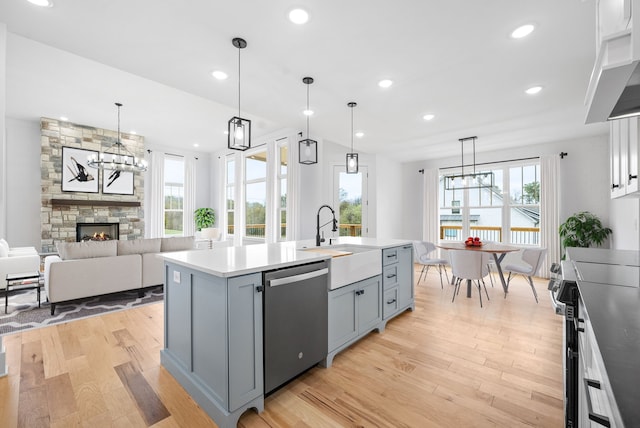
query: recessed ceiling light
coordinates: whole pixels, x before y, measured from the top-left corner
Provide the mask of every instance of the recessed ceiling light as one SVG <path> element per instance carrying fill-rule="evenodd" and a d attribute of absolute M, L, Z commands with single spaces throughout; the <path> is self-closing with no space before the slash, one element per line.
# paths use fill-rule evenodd
<path fill-rule="evenodd" d="M 303 110 L 303 114 L 306 116 L 312 116 L 314 113 L 314 111 L 309 109 L 310 110 L 307 109 Z"/>
<path fill-rule="evenodd" d="M 193 146 L 193 147 L 197 147 L 195 148 L 199 147 L 199 144 L 198 143 L 194 143 Z"/>
<path fill-rule="evenodd" d="M 309 21 L 309 16 L 308 12 L 302 9 L 297 8 L 290 11 L 288 17 L 291 22 L 299 25 L 304 24 Z"/>
<path fill-rule="evenodd" d="M 535 28 L 536 27 L 532 24 L 527 24 L 521 26 L 517 28 L 511 33 L 511 37 L 517 39 L 523 38 L 527 36 L 533 32 Z"/>
<path fill-rule="evenodd" d="M 431 114 L 425 114 L 423 117 L 424 120 L 426 121 L 430 121 L 430 120 L 434 119 L 435 115 Z"/>
<path fill-rule="evenodd" d="M 533 95 L 538 93 L 542 90 L 542 86 L 533 86 L 524 91 L 529 95 Z"/>
<path fill-rule="evenodd" d="M 51 7 L 53 6 L 53 2 L 50 0 L 27 0 L 28 2 L 37 6 L 44 7 Z"/>
<path fill-rule="evenodd" d="M 228 76 L 225 72 L 218 70 L 216 70 L 211 73 L 213 77 L 217 79 L 218 80 L 224 80 L 228 78 Z"/>
<path fill-rule="evenodd" d="M 64 116 L 60 116 L 60 118 L 58 118 L 62 121 L 66 121 L 65 122 L 69 120 L 68 117 Z"/>
<path fill-rule="evenodd" d="M 355 133 L 355 136 L 358 138 L 362 138 L 364 136 L 364 132 L 360 131 L 359 131 Z"/>
<path fill-rule="evenodd" d="M 394 82 L 388 79 L 384 79 L 380 81 L 379 80 L 378 85 L 382 88 L 389 88 L 393 83 Z"/>

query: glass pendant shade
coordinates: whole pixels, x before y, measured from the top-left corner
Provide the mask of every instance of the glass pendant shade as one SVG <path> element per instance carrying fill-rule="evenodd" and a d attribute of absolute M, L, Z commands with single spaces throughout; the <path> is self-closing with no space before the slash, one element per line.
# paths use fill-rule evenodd
<path fill-rule="evenodd" d="M 307 138 L 299 141 L 299 163 L 308 165 L 317 163 L 317 141 L 313 140 Z"/>
<path fill-rule="evenodd" d="M 353 108 L 358 104 L 355 102 L 350 102 L 346 105 L 351 108 L 351 152 L 346 154 L 346 174 L 357 174 L 359 169 L 358 160 L 358 154 L 354 152 L 353 147 L 353 137 L 354 133 L 353 129 Z"/>
<path fill-rule="evenodd" d="M 307 138 L 299 141 L 298 154 L 299 152 L 299 163 L 307 165 L 315 164 L 318 162 L 317 151 L 317 141 L 311 139 L 309 131 L 309 114 L 310 110 L 309 105 L 309 87 L 315 80 L 311 77 L 303 77 L 302 82 L 307 85 L 307 100 L 305 113 L 306 117 L 307 134 Z"/>
<path fill-rule="evenodd" d="M 251 121 L 243 118 L 234 116 L 228 122 L 228 147 L 229 149 L 245 151 L 251 147 Z"/>
<path fill-rule="evenodd" d="M 247 42 L 241 38 L 234 38 L 232 41 L 233 46 L 238 49 L 238 115 L 231 118 L 228 122 L 228 148 L 230 149 L 244 151 L 251 147 L 251 121 L 240 116 L 240 95 L 241 91 L 240 76 L 241 65 L 240 58 L 240 53 L 242 49 L 246 48 Z"/>
<path fill-rule="evenodd" d="M 359 170 L 358 159 L 358 153 L 347 153 L 346 156 L 346 173 L 351 174 L 357 174 Z"/>

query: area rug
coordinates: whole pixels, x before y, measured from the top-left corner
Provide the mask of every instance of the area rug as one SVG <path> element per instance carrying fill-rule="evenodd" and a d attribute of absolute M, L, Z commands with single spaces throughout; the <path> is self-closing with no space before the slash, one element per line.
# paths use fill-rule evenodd
<path fill-rule="evenodd" d="M 48 326 L 55 324 L 103 314 L 109 312 L 123 310 L 161 301 L 163 300 L 163 286 L 158 286 L 145 289 L 143 297 L 138 297 L 138 291 L 130 291 L 77 300 L 72 302 L 56 304 L 55 314 L 51 316 L 49 303 L 45 302 L 44 293 L 41 308 L 38 308 L 36 290 L 29 290 L 11 295 L 9 299 L 7 314 L 4 313 L 4 295 L 0 299 L 0 336 L 30 329 Z"/>

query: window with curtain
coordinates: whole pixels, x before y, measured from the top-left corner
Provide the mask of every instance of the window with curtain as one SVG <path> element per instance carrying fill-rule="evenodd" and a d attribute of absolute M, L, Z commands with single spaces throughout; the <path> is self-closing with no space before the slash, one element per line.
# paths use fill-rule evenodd
<path fill-rule="evenodd" d="M 494 185 L 490 188 L 479 188 L 448 190 L 445 187 L 444 175 L 441 171 L 439 183 L 439 240 L 463 240 L 468 236 L 478 236 L 483 241 L 501 242 L 522 245 L 540 245 L 540 165 L 538 160 L 530 160 L 525 162 L 506 163 L 486 168 L 494 173 Z"/>
<path fill-rule="evenodd" d="M 244 206 L 245 216 L 245 232 L 244 236 L 247 238 L 257 238 L 264 239 L 266 235 L 267 192 L 267 151 L 265 147 L 261 150 L 253 151 L 245 157 L 245 202 Z"/>
<path fill-rule="evenodd" d="M 164 162 L 164 235 L 168 236 L 183 235 L 184 201 L 185 170 L 183 157 L 165 155 Z"/>

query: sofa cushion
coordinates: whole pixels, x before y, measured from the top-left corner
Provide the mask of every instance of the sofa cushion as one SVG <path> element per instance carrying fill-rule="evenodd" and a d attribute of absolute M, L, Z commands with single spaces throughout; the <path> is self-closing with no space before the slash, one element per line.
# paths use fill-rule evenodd
<path fill-rule="evenodd" d="M 117 241 L 117 254 L 120 255 L 136 254 L 155 253 L 159 253 L 161 249 L 161 238 L 154 238 L 152 239 L 145 239 L 125 240 L 121 240 Z"/>
<path fill-rule="evenodd" d="M 62 260 L 71 260 L 91 258 L 117 256 L 117 240 L 110 240 L 108 241 L 88 241 L 72 243 L 64 242 L 57 242 L 56 247 L 59 255 Z"/>
<path fill-rule="evenodd" d="M 161 252 L 180 251 L 186 250 L 190 250 L 195 248 L 195 239 L 193 235 L 188 237 L 180 237 L 162 238 L 161 248 Z"/>

